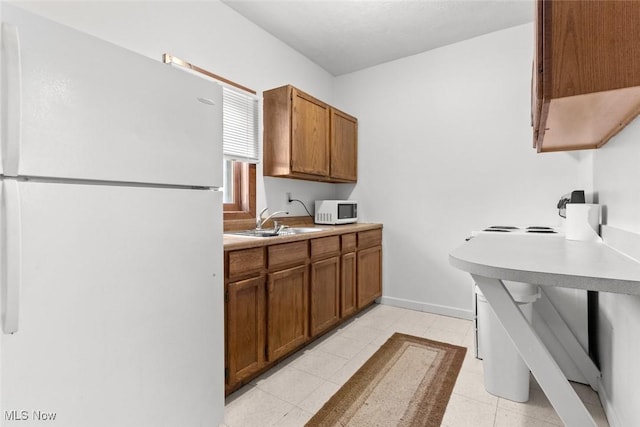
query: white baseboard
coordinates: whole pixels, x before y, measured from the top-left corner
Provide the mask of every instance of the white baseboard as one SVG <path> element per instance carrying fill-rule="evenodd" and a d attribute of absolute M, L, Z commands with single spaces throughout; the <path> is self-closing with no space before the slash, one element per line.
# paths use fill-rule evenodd
<path fill-rule="evenodd" d="M 470 320 L 474 319 L 474 314 L 473 310 L 465 310 L 458 308 L 427 303 L 392 297 L 384 296 L 379 299 L 382 304 L 403 308 L 419 311 L 442 315 Z"/>

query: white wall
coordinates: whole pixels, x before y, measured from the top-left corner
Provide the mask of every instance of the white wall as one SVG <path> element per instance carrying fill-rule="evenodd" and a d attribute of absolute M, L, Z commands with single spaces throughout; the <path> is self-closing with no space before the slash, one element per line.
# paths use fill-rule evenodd
<path fill-rule="evenodd" d="M 333 76 L 297 52 L 247 20 L 225 5 L 216 0 L 203 1 L 128 1 L 14 2 L 18 6 L 160 61 L 163 53 L 170 53 L 205 69 L 253 89 L 261 95 L 262 91 L 287 84 L 292 84 L 327 102 L 331 101 Z M 290 215 L 306 215 L 304 209 L 296 203 L 286 206 L 285 192 L 292 192 L 293 196 L 309 203 L 316 199 L 335 198 L 336 186 L 332 184 L 316 183 L 277 178 L 262 179 L 262 168 L 258 165 L 257 194 L 258 211 L 268 205 L 272 213 L 278 210 L 290 210 Z"/>
<path fill-rule="evenodd" d="M 491 224 L 558 224 L 555 204 L 560 195 L 578 188 L 595 189 L 600 203 L 606 205 L 605 223 L 640 234 L 640 138 L 640 122 L 636 121 L 592 157 L 592 152 L 537 154 L 530 148 L 529 93 L 532 50 L 532 26 L 523 25 L 334 79 L 328 73 L 220 3 L 214 0 L 205 2 L 18 2 L 19 6 L 159 60 L 165 51 L 259 91 L 290 83 L 359 117 L 359 181 L 357 185 L 336 185 L 272 178 L 258 178 L 258 209 L 268 204 L 272 211 L 285 209 L 285 192 L 309 202 L 316 198 L 351 197 L 360 201 L 363 220 L 384 222 L 384 292 L 388 302 L 467 317 L 471 309 L 470 278 L 448 266 L 447 253 L 462 242 L 469 232 Z M 640 396 L 635 389 L 640 380 L 637 356 L 640 352 L 640 298 L 602 294 L 600 320 L 601 363 L 610 419 L 618 426 L 640 425 Z M 291 204 L 292 215 L 304 215 L 303 208 Z"/>
<path fill-rule="evenodd" d="M 360 201 L 363 220 L 384 222 L 384 292 L 386 302 L 429 311 L 468 317 L 472 309 L 471 278 L 448 265 L 448 253 L 463 242 L 470 232 L 489 225 L 512 224 L 539 225 L 559 223 L 556 204 L 560 196 L 574 189 L 591 190 L 591 152 L 537 154 L 531 146 L 530 95 L 533 30 L 531 24 L 497 32 L 336 78 L 333 103 L 359 118 L 359 179 L 357 185 L 342 187 L 338 194 Z"/>
<path fill-rule="evenodd" d="M 638 357 L 640 350 L 640 297 L 599 293 L 599 333 L 600 361 L 605 394 L 607 401 L 607 414 L 612 427 L 635 426 L 640 425 L 640 394 L 637 389 L 640 382 L 640 365 Z M 594 156 L 594 185 L 599 201 L 604 207 L 603 223 L 635 234 L 634 253 L 640 253 L 640 166 L 640 121 L 637 119 L 606 145 L 597 151 Z"/>

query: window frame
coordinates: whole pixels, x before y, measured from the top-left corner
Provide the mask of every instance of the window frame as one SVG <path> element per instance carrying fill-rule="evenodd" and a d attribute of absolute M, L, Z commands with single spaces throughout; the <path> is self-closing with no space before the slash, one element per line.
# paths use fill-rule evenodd
<path fill-rule="evenodd" d="M 233 203 L 226 203 L 223 205 L 224 217 L 224 221 L 230 220 L 251 219 L 255 219 L 256 215 L 256 165 L 244 162 L 232 161 L 233 169 Z"/>

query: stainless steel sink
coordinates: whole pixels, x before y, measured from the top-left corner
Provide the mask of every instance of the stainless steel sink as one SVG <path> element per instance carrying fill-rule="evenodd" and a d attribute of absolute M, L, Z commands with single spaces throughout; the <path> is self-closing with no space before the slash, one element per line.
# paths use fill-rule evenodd
<path fill-rule="evenodd" d="M 274 229 L 256 229 L 237 231 L 224 233 L 227 234 L 246 237 L 257 237 L 261 238 L 268 237 L 274 237 L 290 235 L 295 235 L 323 231 L 326 229 L 314 227 L 285 227 L 276 233 Z"/>
<path fill-rule="evenodd" d="M 322 231 L 326 230 L 322 228 L 310 227 L 292 227 L 290 228 L 285 228 L 280 231 L 279 235 L 292 235 L 310 233 Z"/>

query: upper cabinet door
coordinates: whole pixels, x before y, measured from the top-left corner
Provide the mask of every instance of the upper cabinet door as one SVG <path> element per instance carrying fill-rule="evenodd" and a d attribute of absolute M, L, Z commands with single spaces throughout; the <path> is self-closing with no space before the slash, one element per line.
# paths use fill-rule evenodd
<path fill-rule="evenodd" d="M 314 98 L 293 88 L 292 99 L 293 112 L 292 122 L 291 168 L 293 172 L 323 176 L 329 175 L 330 162 L 329 131 L 330 111 L 329 106 Z"/>
<path fill-rule="evenodd" d="M 347 114 L 332 108 L 331 113 L 331 178 L 337 180 L 341 180 L 353 182 L 357 181 L 357 119 Z"/>
<path fill-rule="evenodd" d="M 196 186 L 222 186 L 222 105 L 221 88 L 216 84 L 136 53 L 16 8 L 3 5 L 2 52 L 2 73 L 7 97 L 3 109 L 3 127 L 7 126 L 9 138 L 2 143 L 5 168 L 11 170 L 13 175 Z"/>

